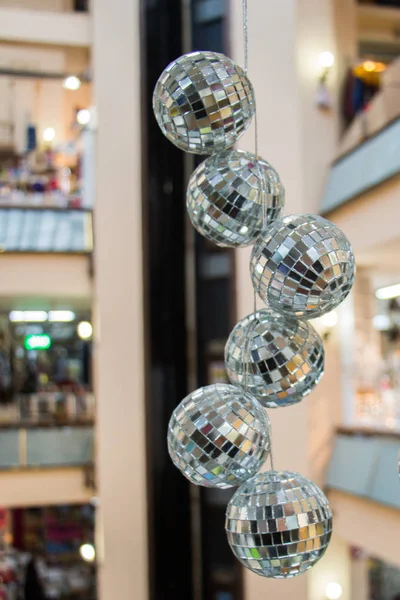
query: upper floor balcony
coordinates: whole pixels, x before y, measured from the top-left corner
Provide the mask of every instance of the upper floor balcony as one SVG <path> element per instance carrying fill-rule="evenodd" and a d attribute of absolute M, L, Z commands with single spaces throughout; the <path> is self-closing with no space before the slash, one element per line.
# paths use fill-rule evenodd
<path fill-rule="evenodd" d="M 63 503 L 87 503 L 94 494 L 93 466 L 94 462 L 94 404 L 93 395 L 83 390 L 76 392 L 71 390 L 67 392 L 44 392 L 28 395 L 16 395 L 12 404 L 0 406 L 0 486 L 3 506 L 14 507 Z"/>
<path fill-rule="evenodd" d="M 88 10 L 88 2 L 83 0 L 0 0 L 0 40 L 10 42 L 24 42 L 40 44 L 48 44 L 72 46 L 89 47 L 91 42 L 90 16 Z"/>

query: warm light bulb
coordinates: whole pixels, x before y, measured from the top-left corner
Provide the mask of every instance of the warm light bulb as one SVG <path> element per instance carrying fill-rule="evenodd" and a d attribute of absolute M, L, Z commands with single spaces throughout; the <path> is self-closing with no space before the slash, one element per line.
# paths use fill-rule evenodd
<path fill-rule="evenodd" d="M 95 558 L 96 555 L 94 546 L 91 544 L 84 544 L 80 547 L 79 551 L 82 558 L 84 560 L 87 562 L 93 562 Z"/>
<path fill-rule="evenodd" d="M 327 600 L 338 600 L 341 598 L 342 594 L 342 588 L 340 584 L 335 582 L 331 582 L 327 584 L 325 593 L 326 595 Z"/>
<path fill-rule="evenodd" d="M 89 110 L 87 109 L 83 109 L 78 111 L 77 116 L 77 122 L 82 126 L 86 125 L 90 122 L 91 118 L 91 114 Z"/>
<path fill-rule="evenodd" d="M 63 82 L 63 87 L 66 89 L 70 90 L 75 91 L 79 89 L 81 85 L 81 83 L 80 79 L 76 76 L 72 75 L 73 76 L 68 76 Z"/>
<path fill-rule="evenodd" d="M 43 133 L 43 140 L 46 142 L 50 142 L 54 141 L 56 133 L 55 132 L 54 128 L 50 127 L 49 127 L 45 129 Z"/>
<path fill-rule="evenodd" d="M 325 68 L 329 68 L 333 66 L 334 62 L 334 54 L 329 51 L 325 51 L 319 54 L 319 63 L 321 67 Z"/>
<path fill-rule="evenodd" d="M 385 287 L 384 287 L 377 290 L 375 294 L 378 299 L 380 299 L 385 300 L 394 298 L 400 296 L 400 284 L 397 284 Z"/>
<path fill-rule="evenodd" d="M 376 63 L 373 61 L 368 60 L 363 63 L 363 67 L 365 71 L 370 72 L 371 72 L 375 71 L 376 67 Z"/>
<path fill-rule="evenodd" d="M 89 322 L 85 321 L 83 321 L 78 324 L 77 328 L 77 332 L 79 337 L 84 340 L 89 340 L 92 336 L 93 330 L 92 326 Z"/>

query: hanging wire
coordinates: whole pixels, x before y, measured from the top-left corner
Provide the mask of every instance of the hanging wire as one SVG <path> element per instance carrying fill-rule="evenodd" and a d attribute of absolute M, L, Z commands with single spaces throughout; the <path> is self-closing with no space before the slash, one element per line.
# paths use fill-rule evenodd
<path fill-rule="evenodd" d="M 259 158 L 258 147 L 258 118 L 256 102 L 255 95 L 254 97 L 255 108 L 254 119 L 254 133 L 255 139 L 254 137 L 255 149 L 255 155 L 257 159 Z"/>
<path fill-rule="evenodd" d="M 258 170 L 260 175 L 261 191 L 262 217 L 262 230 L 264 231 L 267 226 L 268 211 L 267 200 L 268 192 L 265 171 L 258 161 L 259 157 L 258 123 L 257 106 L 254 92 L 254 134 L 255 156 L 257 160 Z M 245 371 L 244 384 L 245 390 L 248 391 L 248 384 L 251 362 L 251 355 L 252 335 L 256 327 L 257 321 L 256 315 L 257 313 L 257 293 L 254 287 L 253 320 L 250 320 L 247 330 L 244 348 Z M 242 0 L 243 24 L 244 54 L 244 69 L 247 75 L 249 62 L 248 4 L 248 0 Z M 274 461 L 272 445 L 272 430 L 271 423 L 269 427 L 270 449 L 270 462 L 271 470 L 274 471 Z"/>
<path fill-rule="evenodd" d="M 252 333 L 255 326 L 255 313 L 252 321 L 250 315 L 249 319 L 249 323 L 247 328 L 246 333 L 244 348 L 244 354 L 243 356 L 245 364 L 244 383 L 244 387 L 247 393 L 249 391 L 248 386 L 248 382 L 250 370 L 251 356 Z"/>
<path fill-rule="evenodd" d="M 247 74 L 248 68 L 248 15 L 248 11 L 247 0 L 242 0 L 243 22 L 243 27 L 244 49 L 244 69 Z"/>
<path fill-rule="evenodd" d="M 270 453 L 269 458 L 270 456 L 270 461 L 271 471 L 273 471 L 275 470 L 274 465 L 274 456 L 273 452 L 272 435 L 272 427 L 270 422 L 269 429 L 270 448 Z"/>

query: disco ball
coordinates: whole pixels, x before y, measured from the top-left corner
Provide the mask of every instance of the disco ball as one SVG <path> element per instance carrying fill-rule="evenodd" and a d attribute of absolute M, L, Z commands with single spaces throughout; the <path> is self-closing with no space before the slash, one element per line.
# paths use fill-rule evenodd
<path fill-rule="evenodd" d="M 227 507 L 226 520 L 226 529 L 229 543 L 235 555 L 244 566 L 260 576 L 281 579 L 291 578 L 303 573 L 315 565 L 324 554 L 330 541 L 332 530 L 332 514 L 327 498 L 317 485 L 297 473 L 271 471 L 257 475 L 245 483 L 236 491 Z"/>
<path fill-rule="evenodd" d="M 170 421 L 168 431 L 168 447 L 173 463 L 194 484 L 208 487 L 227 488 L 239 485 L 257 473 L 266 459 L 270 450 L 269 421 L 266 413 L 251 395 L 234 386 L 220 383 L 201 388 L 188 395 L 175 410 Z"/>
<path fill-rule="evenodd" d="M 245 387 L 264 407 L 273 408 L 292 405 L 302 400 L 319 383 L 324 371 L 324 350 L 322 340 L 311 324 L 283 316 L 267 309 L 251 314 L 239 322 L 232 331 L 225 346 L 225 362 L 227 373 L 231 383 Z"/>
<path fill-rule="evenodd" d="M 196 51 L 182 56 L 170 64 L 161 75 L 155 87 L 153 98 L 153 109 L 158 123 L 165 136 L 180 149 L 197 154 L 211 154 L 225 149 L 233 145 L 248 127 L 255 111 L 255 102 L 253 88 L 244 71 L 230 59 L 222 54 Z"/>
<path fill-rule="evenodd" d="M 205 237 L 219 246 L 228 247 L 249 246 L 260 236 L 264 224 L 268 225 L 280 217 L 283 210 L 285 195 L 284 188 L 276 171 L 265 161 L 248 152 L 241 150 L 227 150 L 214 155 L 205 160 L 193 173 L 189 182 L 187 196 L 187 207 L 190 218 L 195 228 Z"/>
<path fill-rule="evenodd" d="M 288 316 L 307 319 L 318 317 L 333 310 L 347 297 L 353 284 L 355 275 L 355 260 L 351 246 L 345 235 L 330 221 L 315 215 L 291 215 L 275 221 L 255 245 L 252 252 L 250 269 L 254 288 L 262 300 L 278 312 Z"/>

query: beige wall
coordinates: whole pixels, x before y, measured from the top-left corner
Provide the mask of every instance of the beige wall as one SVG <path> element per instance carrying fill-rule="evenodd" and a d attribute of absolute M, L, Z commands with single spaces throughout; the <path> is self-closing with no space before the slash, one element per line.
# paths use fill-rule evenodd
<path fill-rule="evenodd" d="M 357 497 L 345 494 L 333 489 L 328 495 L 335 515 L 335 532 L 350 544 L 354 544 L 363 549 L 371 556 L 378 558 L 400 568 L 400 555 L 398 549 L 398 542 L 400 535 L 400 513 L 398 509 L 388 507 Z"/>
<path fill-rule="evenodd" d="M 54 12 L 62 12 L 72 10 L 73 4 L 72 0 L 0 0 L 0 8 L 6 7 L 9 8 L 13 8 L 35 10 Z"/>
<path fill-rule="evenodd" d="M 9 508 L 29 506 L 37 506 L 57 504 L 84 504 L 89 502 L 94 492 L 84 486 L 84 471 L 80 468 L 58 468 L 56 469 L 33 469 L 13 471 L 1 471 L 0 476 L 0 490 L 2 506 Z"/>
<path fill-rule="evenodd" d="M 54 0 L 56 10 L 38 10 L 38 3 L 32 2 L 32 7 L 21 9 L 21 6 L 0 6 L 0 40 L 8 41 L 66 45 L 70 46 L 87 47 L 92 43 L 91 15 L 84 13 L 65 12 L 59 10 L 61 0 Z M 44 2 L 47 9 L 49 6 L 50 0 Z M 27 0 L 24 5 L 31 5 Z"/>
<path fill-rule="evenodd" d="M 66 301 L 73 298 L 90 300 L 92 296 L 92 281 L 90 275 L 90 265 L 88 256 L 46 255 L 32 255 L 2 254 L 0 261 L 0 298 L 33 298 L 37 297 L 44 298 L 60 298 Z"/>

